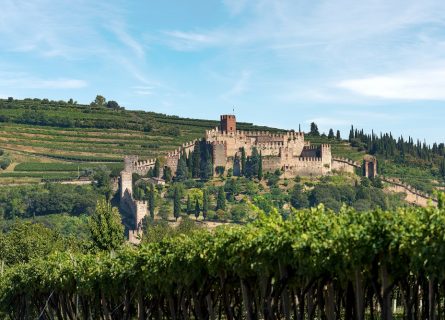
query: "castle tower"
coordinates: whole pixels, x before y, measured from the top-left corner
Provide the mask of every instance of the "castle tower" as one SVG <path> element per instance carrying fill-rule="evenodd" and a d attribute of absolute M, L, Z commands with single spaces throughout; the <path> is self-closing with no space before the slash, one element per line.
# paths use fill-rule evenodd
<path fill-rule="evenodd" d="M 366 177 L 371 178 L 375 178 L 377 175 L 377 160 L 375 157 L 371 156 L 365 156 L 362 167 L 363 169 L 363 175 Z"/>
<path fill-rule="evenodd" d="M 220 130 L 223 132 L 231 133 L 235 133 L 236 131 L 236 119 L 235 115 L 221 115 L 220 120 Z"/>
<path fill-rule="evenodd" d="M 123 171 L 121 172 L 120 181 L 120 195 L 121 199 L 125 196 L 125 192 L 128 191 L 128 192 L 131 196 L 132 192 L 132 172 L 128 171 Z"/>
<path fill-rule="evenodd" d="M 138 161 L 138 156 L 130 155 L 126 155 L 128 156 L 124 156 L 124 171 L 131 171 L 133 170 L 135 165 Z"/>

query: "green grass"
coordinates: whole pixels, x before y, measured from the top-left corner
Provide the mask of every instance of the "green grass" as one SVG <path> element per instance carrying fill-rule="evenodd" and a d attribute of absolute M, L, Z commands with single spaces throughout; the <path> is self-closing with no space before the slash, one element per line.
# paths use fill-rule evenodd
<path fill-rule="evenodd" d="M 77 178 L 77 172 L 1 172 L 0 174 L 0 178 L 20 178 L 27 177 L 31 178 L 50 179 L 66 179 Z"/>

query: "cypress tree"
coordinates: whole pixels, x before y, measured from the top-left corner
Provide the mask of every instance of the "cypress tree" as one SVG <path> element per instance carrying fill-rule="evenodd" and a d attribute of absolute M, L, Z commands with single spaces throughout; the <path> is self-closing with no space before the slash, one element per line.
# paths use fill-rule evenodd
<path fill-rule="evenodd" d="M 207 189 L 204 189 L 203 192 L 203 205 L 202 209 L 204 221 L 206 219 L 208 211 L 209 200 L 208 197 L 208 193 Z"/>
<path fill-rule="evenodd" d="M 192 211 L 192 207 L 190 195 L 188 195 L 187 200 L 187 205 L 186 210 L 187 214 L 190 214 Z"/>
<path fill-rule="evenodd" d="M 149 196 L 148 200 L 150 215 L 151 218 L 154 219 L 155 209 L 155 196 L 154 185 L 152 184 L 150 184 Z"/>
<path fill-rule="evenodd" d="M 198 219 L 200 212 L 201 211 L 198 198 L 196 198 L 195 203 L 195 216 L 196 220 Z"/>
<path fill-rule="evenodd" d="M 319 136 L 320 134 L 318 128 L 318 127 L 315 122 L 312 122 L 310 125 L 310 132 L 309 134 L 313 136 Z"/>
<path fill-rule="evenodd" d="M 166 182 L 170 182 L 172 179 L 172 172 L 170 167 L 166 166 L 165 168 L 164 166 L 164 173 L 163 177 Z"/>
<path fill-rule="evenodd" d="M 188 177 L 188 170 L 186 160 L 187 159 L 183 156 L 181 156 L 178 162 L 178 165 L 176 173 L 176 180 L 181 181 L 183 181 L 187 179 Z"/>
<path fill-rule="evenodd" d="M 204 156 L 201 162 L 201 179 L 206 180 L 210 179 L 213 175 L 213 163 L 211 155 L 208 147 L 206 147 L 206 149 L 204 153 Z"/>
<path fill-rule="evenodd" d="M 439 167 L 440 174 L 445 180 L 445 157 L 440 164 L 440 169 Z"/>
<path fill-rule="evenodd" d="M 217 201 L 216 210 L 222 209 L 220 210 L 225 210 L 226 206 L 226 201 L 225 197 L 224 188 L 222 187 L 221 186 L 218 190 Z"/>
<path fill-rule="evenodd" d="M 261 181 L 263 177 L 263 173 L 262 160 L 262 154 L 261 151 L 258 159 L 258 179 Z"/>
<path fill-rule="evenodd" d="M 159 178 L 160 174 L 160 162 L 158 158 L 156 158 L 156 159 L 153 171 L 153 177 Z"/>
<path fill-rule="evenodd" d="M 341 137 L 340 132 L 338 129 L 336 132 L 336 138 L 337 140 L 341 140 Z"/>
<path fill-rule="evenodd" d="M 246 155 L 244 147 L 242 147 L 241 150 L 241 176 L 246 176 Z"/>
<path fill-rule="evenodd" d="M 354 138 L 354 129 L 352 125 L 350 130 L 349 137 L 349 142 L 353 142 L 352 141 Z"/>
<path fill-rule="evenodd" d="M 332 128 L 330 130 L 329 128 L 328 139 L 334 139 L 335 135 L 334 137 L 334 132 Z"/>
<path fill-rule="evenodd" d="M 173 211 L 176 222 L 177 220 L 180 215 L 181 209 L 180 196 L 179 191 L 177 187 L 175 187 L 174 194 L 174 209 Z"/>
<path fill-rule="evenodd" d="M 200 163 L 201 157 L 200 144 L 201 143 L 197 142 L 195 144 L 194 150 L 192 154 L 192 177 L 195 178 L 199 178 L 200 176 L 200 169 L 201 165 Z"/>

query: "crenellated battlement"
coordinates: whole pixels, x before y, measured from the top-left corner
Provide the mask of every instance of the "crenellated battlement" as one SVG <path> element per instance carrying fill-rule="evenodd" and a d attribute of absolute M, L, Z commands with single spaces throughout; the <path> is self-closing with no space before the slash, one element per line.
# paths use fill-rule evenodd
<path fill-rule="evenodd" d="M 305 150 L 317 150 L 321 148 L 319 146 L 311 145 L 307 145 L 309 146 L 305 146 L 304 149 Z"/>
<path fill-rule="evenodd" d="M 322 162 L 322 158 L 320 157 L 297 157 L 296 160 L 298 162 Z"/>

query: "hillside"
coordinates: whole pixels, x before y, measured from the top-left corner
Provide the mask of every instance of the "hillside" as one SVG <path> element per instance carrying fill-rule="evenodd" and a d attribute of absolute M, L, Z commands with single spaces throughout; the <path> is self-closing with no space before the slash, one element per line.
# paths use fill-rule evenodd
<path fill-rule="evenodd" d="M 61 101 L 49 101 L 45 99 L 5 100 L 0 98 L 0 148 L 6 151 L 11 162 L 6 170 L 0 173 L 0 183 L 23 182 L 36 182 L 42 179 L 59 179 L 76 177 L 84 170 L 103 165 L 118 170 L 125 155 L 138 155 L 142 158 L 153 158 L 175 149 L 184 143 L 202 137 L 205 131 L 218 125 L 218 121 L 181 118 L 152 112 L 130 111 L 117 107 L 83 105 Z M 239 123 L 240 130 L 269 130 L 276 131 L 279 129 L 257 126 L 250 123 Z"/>
<path fill-rule="evenodd" d="M 122 169 L 122 160 L 125 155 L 138 155 L 142 158 L 153 158 L 171 151 L 186 142 L 203 137 L 205 130 L 217 126 L 220 121 L 184 118 L 151 112 L 125 110 L 113 101 L 100 105 L 96 104 L 82 105 L 72 101 L 50 101 L 46 99 L 31 99 L 17 100 L 10 98 L 0 100 L 0 166 L 7 169 L 0 171 L 0 184 L 33 183 L 48 180 L 74 179 L 88 174 L 96 168 L 106 166 L 115 175 Z M 346 133 L 342 132 L 342 139 L 338 139 L 322 134 L 308 133 L 305 138 L 313 144 L 328 143 L 332 145 L 332 153 L 334 157 L 343 157 L 360 162 L 365 154 L 370 153 L 378 157 L 379 172 L 389 177 L 395 178 L 428 192 L 444 188 L 443 177 L 445 170 L 443 143 L 429 147 L 419 143 L 415 144 L 411 138 L 406 141 L 393 138 L 390 133 L 379 137 L 367 135 L 360 131 L 355 130 L 346 141 Z M 262 130 L 281 131 L 278 129 L 255 125 L 251 123 L 237 123 L 239 130 Z"/>

